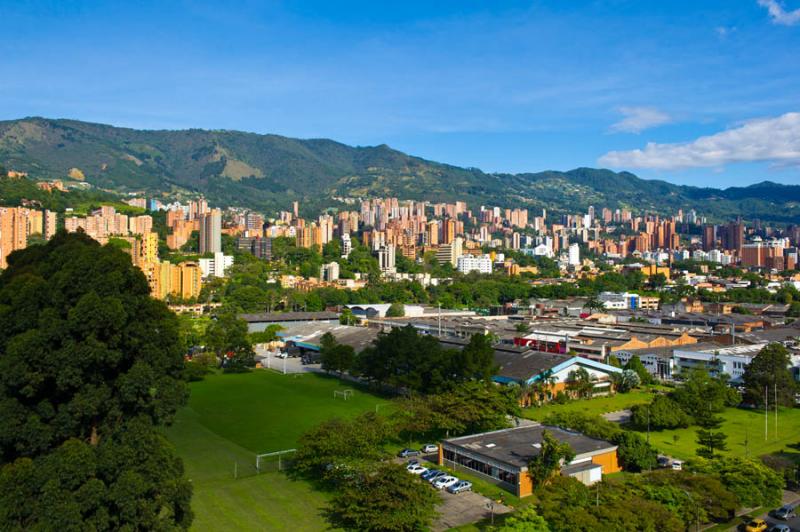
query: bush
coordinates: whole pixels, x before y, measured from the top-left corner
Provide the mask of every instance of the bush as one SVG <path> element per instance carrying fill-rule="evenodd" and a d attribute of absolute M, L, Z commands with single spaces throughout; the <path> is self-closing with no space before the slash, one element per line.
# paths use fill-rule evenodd
<path fill-rule="evenodd" d="M 668 396 L 658 395 L 653 399 L 649 405 L 634 405 L 631 409 L 631 421 L 632 425 L 643 430 L 648 427 L 648 417 L 650 430 L 656 430 L 682 428 L 690 426 L 692 420 L 679 404 Z"/>

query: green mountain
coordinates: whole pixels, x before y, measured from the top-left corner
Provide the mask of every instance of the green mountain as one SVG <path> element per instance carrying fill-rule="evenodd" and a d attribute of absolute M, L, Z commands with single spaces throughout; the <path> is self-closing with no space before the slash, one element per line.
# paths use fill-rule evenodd
<path fill-rule="evenodd" d="M 204 193 L 213 203 L 249 207 L 267 211 L 288 208 L 292 200 L 299 200 L 310 214 L 323 207 L 336 205 L 335 197 L 395 196 L 405 199 L 427 199 L 433 201 L 465 200 L 472 205 L 480 204 L 523 207 L 559 212 L 583 210 L 590 205 L 668 213 L 695 208 L 700 213 L 720 220 L 737 215 L 783 222 L 800 221 L 800 187 L 765 182 L 745 188 L 714 189 L 679 186 L 662 181 L 645 180 L 627 172 L 582 168 L 565 172 L 551 171 L 521 174 L 495 174 L 434 162 L 402 153 L 387 146 L 351 147 L 328 139 L 300 139 L 223 130 L 144 131 L 71 120 L 27 118 L 0 122 L 0 166 L 27 172 L 35 179 L 65 178 L 70 174 L 99 188 L 124 192 L 140 190 L 149 194 Z"/>

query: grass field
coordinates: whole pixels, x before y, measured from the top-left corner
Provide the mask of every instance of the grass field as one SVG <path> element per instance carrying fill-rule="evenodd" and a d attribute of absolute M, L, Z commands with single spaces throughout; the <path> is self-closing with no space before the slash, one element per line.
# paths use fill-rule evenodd
<path fill-rule="evenodd" d="M 580 412 L 600 415 L 610 412 L 628 409 L 634 405 L 647 403 L 651 401 L 656 388 L 652 387 L 640 390 L 635 390 L 625 394 L 620 393 L 608 396 L 589 399 L 572 401 L 562 405 L 552 403 L 537 407 L 523 409 L 523 417 L 538 421 L 542 421 L 548 414 L 559 412 Z"/>
<path fill-rule="evenodd" d="M 800 409 L 779 409 L 777 437 L 775 433 L 774 412 L 769 413 L 768 438 L 764 439 L 764 412 L 733 408 L 728 408 L 720 415 L 725 419 L 721 429 L 728 435 L 727 444 L 728 450 L 726 454 L 741 456 L 747 455 L 754 457 L 789 449 L 791 454 L 796 453 L 796 446 L 800 441 Z M 696 426 L 685 429 L 668 430 L 657 432 L 651 430 L 650 441 L 659 451 L 677 458 L 688 459 L 696 456 Z"/>
<path fill-rule="evenodd" d="M 295 447 L 299 435 L 326 419 L 357 415 L 387 401 L 333 378 L 315 374 L 304 374 L 298 377 L 280 375 L 266 370 L 258 370 L 247 374 L 227 375 L 215 374 L 191 385 L 191 395 L 188 406 L 180 411 L 173 426 L 166 431 L 183 460 L 194 487 L 193 508 L 195 512 L 194 530 L 320 530 L 328 527 L 319 512 L 326 502 L 326 493 L 313 490 L 308 482 L 290 480 L 281 472 L 271 472 L 255 475 L 255 454 Z M 355 389 L 351 400 L 333 399 L 333 391 L 346 388 Z M 233 478 L 237 468 L 239 479 Z"/>

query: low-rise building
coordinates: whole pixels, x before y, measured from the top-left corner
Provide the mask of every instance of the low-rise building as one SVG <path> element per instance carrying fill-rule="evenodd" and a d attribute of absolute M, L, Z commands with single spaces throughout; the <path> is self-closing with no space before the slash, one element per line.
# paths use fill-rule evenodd
<path fill-rule="evenodd" d="M 528 468 L 530 461 L 540 452 L 543 433 L 547 431 L 560 442 L 569 444 L 575 454 L 571 463 L 562 465 L 561 474 L 575 478 L 587 485 L 600 481 L 603 475 L 620 471 L 617 453 L 617 446 L 609 442 L 588 437 L 579 433 L 555 427 L 534 424 L 444 440 L 440 446 L 438 464 L 473 474 L 505 489 L 520 497 L 530 496 L 534 487 Z"/>

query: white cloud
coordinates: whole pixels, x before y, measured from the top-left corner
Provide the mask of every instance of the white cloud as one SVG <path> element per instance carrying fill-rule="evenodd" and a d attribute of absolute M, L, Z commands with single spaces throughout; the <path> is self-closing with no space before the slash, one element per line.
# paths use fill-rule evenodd
<path fill-rule="evenodd" d="M 623 119 L 611 125 L 609 131 L 615 133 L 619 132 L 638 133 L 646 129 L 671 122 L 671 117 L 665 113 L 651 107 L 622 107 L 617 110 L 625 117 Z"/>
<path fill-rule="evenodd" d="M 750 121 L 738 126 L 709 136 L 701 137 L 691 142 L 668 144 L 648 143 L 645 148 L 627 151 L 612 151 L 602 156 L 598 161 L 602 165 L 617 168 L 633 168 L 674 169 L 700 167 L 718 167 L 729 163 L 744 162 L 769 162 L 786 165 L 800 164 L 800 112 L 791 112 L 775 118 L 763 118 Z"/>
<path fill-rule="evenodd" d="M 769 14 L 774 24 L 786 25 L 789 26 L 797 24 L 800 20 L 800 8 L 789 11 L 788 12 L 778 0 L 758 0 L 758 4 L 763 7 L 767 8 Z"/>

